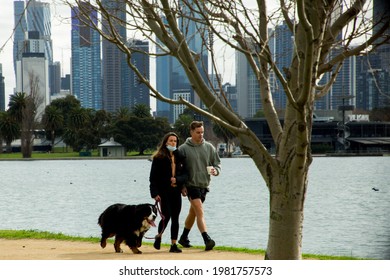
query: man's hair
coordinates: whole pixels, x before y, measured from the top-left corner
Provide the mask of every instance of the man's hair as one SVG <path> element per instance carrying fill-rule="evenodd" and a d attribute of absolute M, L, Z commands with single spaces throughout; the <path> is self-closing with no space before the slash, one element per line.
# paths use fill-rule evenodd
<path fill-rule="evenodd" d="M 202 127 L 203 125 L 203 121 L 194 121 L 192 122 L 191 122 L 190 126 L 190 130 L 194 130 L 199 127 Z"/>

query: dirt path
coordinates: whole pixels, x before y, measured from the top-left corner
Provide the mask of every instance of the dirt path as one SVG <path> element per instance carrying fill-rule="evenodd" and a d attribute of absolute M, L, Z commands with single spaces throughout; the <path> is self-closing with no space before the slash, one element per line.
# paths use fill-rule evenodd
<path fill-rule="evenodd" d="M 156 250 L 150 245 L 144 245 L 140 248 L 143 254 L 137 255 L 131 253 L 130 249 L 122 244 L 123 254 L 116 254 L 112 244 L 108 244 L 106 248 L 102 249 L 99 244 L 85 242 L 67 241 L 49 240 L 27 239 L 14 240 L 0 239 L 0 260 L 251 260 L 264 259 L 263 255 L 259 255 L 237 252 L 227 252 L 215 250 L 209 251 L 205 251 L 201 249 L 183 249 L 183 253 L 169 253 L 169 247 L 163 246 L 160 250 Z"/>

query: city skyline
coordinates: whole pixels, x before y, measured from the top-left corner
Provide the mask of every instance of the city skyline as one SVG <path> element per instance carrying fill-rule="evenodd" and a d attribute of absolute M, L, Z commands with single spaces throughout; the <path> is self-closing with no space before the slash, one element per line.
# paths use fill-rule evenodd
<path fill-rule="evenodd" d="M 61 77 L 71 73 L 70 67 L 71 55 L 71 24 L 70 22 L 71 12 L 70 6 L 62 4 L 60 0 L 37 0 L 41 2 L 49 3 L 51 9 L 52 27 L 51 37 L 53 44 L 53 62 L 61 62 Z M 13 40 L 14 18 L 14 0 L 1 0 L 5 2 L 0 11 L 0 63 L 2 64 L 5 87 L 5 101 L 6 107 L 8 106 L 9 96 L 13 94 L 16 87 L 15 77 L 13 63 Z M 234 59 L 234 51 L 226 49 L 220 53 L 225 57 L 220 62 L 220 68 L 224 78 L 224 82 L 235 83 L 235 76 Z M 151 80 L 153 81 L 155 77 L 153 63 L 151 63 Z M 151 99 L 151 103 L 152 111 L 156 109 L 155 99 Z M 247 1 L 252 2 L 252 0 Z"/>
<path fill-rule="evenodd" d="M 47 3 L 51 5 L 52 17 L 52 39 L 54 47 L 53 58 L 54 56 L 53 62 L 61 62 L 61 75 L 63 78 L 66 74 L 70 74 L 70 69 L 71 49 L 70 44 L 68 45 L 69 38 L 71 37 L 70 24 L 68 24 L 70 16 L 70 7 L 66 5 L 59 5 L 60 1 L 58 0 L 51 0 L 42 1 L 36 0 L 39 2 Z M 13 39 L 12 31 L 14 27 L 14 23 L 13 20 L 8 20 L 9 28 L 3 23 L 6 17 L 0 17 L 1 30 L 0 37 L 1 38 L 0 47 L 3 47 L 5 41 L 7 42 L 0 54 L 0 63 L 2 63 L 3 75 L 5 78 L 5 88 L 6 104 L 7 106 L 9 97 L 13 92 L 16 83 L 12 65 L 13 65 L 12 56 L 6 51 L 7 49 L 12 51 Z M 226 79 L 223 74 L 223 83 L 228 82 L 232 84 L 236 84 L 235 77 L 236 72 L 231 70 L 235 68 L 234 62 L 229 64 L 230 67 L 222 67 L 223 71 L 221 72 L 226 72 L 226 68 L 230 68 L 231 71 L 230 78 Z M 13 4 L 14 0 L 5 0 L 11 4 L 6 6 L 6 8 L 12 10 L 9 14 L 13 15 Z M 234 51 L 229 58 L 225 59 L 223 63 L 227 63 L 227 61 L 232 61 L 234 58 Z M 156 74 L 155 70 L 151 64 L 151 81 Z M 150 104 L 152 109 L 156 109 L 155 104 Z M 0 14 L 4 13 L 5 9 L 1 9 Z M 4 36 L 3 34 L 7 33 L 7 29 L 9 34 Z M 58 34 L 62 34 L 60 40 Z M 61 47 L 57 47 L 61 41 Z M 63 24 L 59 29 L 61 23 Z"/>

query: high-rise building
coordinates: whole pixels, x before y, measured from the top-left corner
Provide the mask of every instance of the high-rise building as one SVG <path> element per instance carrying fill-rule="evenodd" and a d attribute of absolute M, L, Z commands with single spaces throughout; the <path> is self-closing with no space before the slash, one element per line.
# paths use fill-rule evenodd
<path fill-rule="evenodd" d="M 66 74 L 65 77 L 61 77 L 61 90 L 70 90 L 71 86 L 71 81 L 70 74 Z"/>
<path fill-rule="evenodd" d="M 120 107 L 129 107 L 129 101 L 124 99 L 124 93 L 128 92 L 129 88 L 128 84 L 129 78 L 127 75 L 129 66 L 127 64 L 126 55 L 121 51 L 120 51 L 116 45 L 103 38 L 102 43 L 102 66 L 103 88 L 103 109 L 109 112 L 116 112 Z M 125 1 L 102 0 L 102 5 L 114 16 L 121 21 L 126 21 L 126 5 Z M 124 40 L 126 40 L 126 27 L 122 24 L 115 24 L 115 20 L 114 22 L 115 28 L 119 36 Z M 102 28 L 104 31 L 108 23 L 106 19 L 102 17 Z"/>
<path fill-rule="evenodd" d="M 103 83 L 103 108 L 109 112 L 114 112 L 123 107 L 130 109 L 138 104 L 144 104 L 150 107 L 149 89 L 145 84 L 138 82 L 139 80 L 137 76 L 127 63 L 127 57 L 116 45 L 105 39 L 103 39 L 102 47 L 103 51 L 102 63 Z M 121 23 L 126 21 L 126 5 L 124 1 L 104 0 L 101 4 L 116 18 L 110 22 L 111 26 L 108 27 L 107 19 L 102 18 L 102 28 L 105 33 L 105 28 L 114 28 L 121 40 L 126 41 L 127 36 L 126 27 Z M 149 70 L 149 45 L 147 41 L 132 39 L 127 41 L 127 45 L 133 49 L 139 50 L 133 53 L 131 59 L 131 63 L 137 66 L 141 73 L 148 79 L 150 75 Z"/>
<path fill-rule="evenodd" d="M 38 121 L 42 116 L 45 108 L 50 102 L 49 79 L 49 67 L 45 52 L 45 45 L 44 40 L 40 38 L 38 31 L 30 31 L 27 38 L 24 43 L 20 44 L 25 47 L 20 49 L 22 56 L 16 63 L 16 92 L 23 92 L 29 95 L 33 95 L 38 106 L 37 110 L 37 114 Z"/>
<path fill-rule="evenodd" d="M 2 69 L 2 65 L 0 62 L 0 111 L 5 111 L 5 85 L 3 73 Z"/>
<path fill-rule="evenodd" d="M 14 37 L 14 44 L 13 51 L 15 75 L 16 73 L 16 63 L 21 60 L 23 50 L 26 49 L 24 45 L 28 38 L 32 38 L 32 34 L 28 32 L 33 32 L 40 37 L 35 39 L 43 40 L 45 57 L 47 59 L 49 67 L 53 62 L 53 50 L 51 36 L 51 20 L 50 3 L 41 2 L 36 0 L 31 0 L 27 3 L 24 1 L 15 0 L 14 3 L 14 26 L 15 30 Z"/>
<path fill-rule="evenodd" d="M 356 58 L 356 98 L 355 103 L 356 109 L 369 111 L 376 108 L 380 108 L 389 106 L 390 102 L 388 93 L 390 92 L 390 74 L 387 70 L 379 68 L 374 68 L 373 65 L 380 65 L 380 57 L 376 52 L 367 56 L 360 56 Z"/>
<path fill-rule="evenodd" d="M 387 0 L 373 0 L 373 17 L 375 24 L 373 28 L 373 32 L 374 34 L 380 30 L 383 26 L 385 22 L 390 20 L 390 2 Z M 390 71 L 390 44 L 388 43 L 378 47 L 376 50 L 376 54 L 380 57 L 374 62 L 378 62 L 374 66 L 374 68 L 379 69 Z M 390 35 L 390 28 L 387 29 L 384 34 L 388 36 Z"/>
<path fill-rule="evenodd" d="M 367 102 L 363 107 L 371 109 L 390 106 L 390 96 L 389 92 L 390 84 L 390 46 L 388 42 L 376 48 L 375 51 L 369 54 L 366 66 L 367 66 L 367 73 L 362 73 L 367 82 L 365 90 L 370 96 Z M 373 17 L 374 21 L 373 34 L 379 31 L 383 26 L 384 22 L 389 21 L 390 17 L 390 2 L 387 0 L 373 0 Z M 384 34 L 388 36 L 390 35 L 390 28 L 387 28 Z M 383 39 L 383 35 L 378 41 L 379 42 Z"/>
<path fill-rule="evenodd" d="M 187 99 L 196 105 L 202 107 L 200 99 L 190 84 L 184 69 L 176 58 L 167 55 L 165 56 L 159 56 L 156 60 L 156 74 L 157 90 L 165 96 L 169 98 L 174 98 L 182 93 L 182 97 Z M 179 28 L 186 38 L 189 47 L 194 53 L 198 54 L 200 59 L 197 63 L 197 68 L 206 82 L 208 78 L 208 51 L 204 45 L 208 43 L 207 40 L 209 39 L 207 27 L 194 20 L 200 16 L 194 10 L 190 10 L 185 4 L 182 4 L 182 13 L 186 15 L 179 18 Z M 182 106 L 166 104 L 165 104 L 157 100 L 157 115 L 160 116 L 168 117 L 169 122 L 172 123 L 176 120 L 178 115 L 183 112 L 184 108 Z M 160 55 L 165 52 L 158 48 L 157 51 Z"/>
<path fill-rule="evenodd" d="M 286 75 L 285 71 L 282 69 L 289 69 L 292 61 L 293 54 L 294 38 L 292 33 L 286 23 L 287 22 L 282 22 L 284 23 L 275 27 L 273 36 L 274 38 L 274 57 L 275 63 L 282 73 Z M 275 86 L 273 94 L 273 99 L 276 109 L 283 109 L 286 107 L 287 101 L 286 95 L 282 85 L 281 84 L 278 79 L 275 82 Z"/>
<path fill-rule="evenodd" d="M 132 108 L 137 105 L 142 104 L 150 107 L 150 93 L 149 89 L 145 84 L 140 82 L 138 77 L 133 70 L 127 67 L 127 71 L 125 71 L 127 79 L 126 80 L 126 85 L 128 85 L 128 90 L 125 88 L 123 96 L 123 102 L 126 107 Z M 131 59 L 131 63 L 137 67 L 140 72 L 146 79 L 150 80 L 150 73 L 149 50 L 149 45 L 148 41 L 139 40 L 135 39 L 130 39 L 127 43 L 132 49 L 137 49 L 138 51 L 134 52 Z"/>
<path fill-rule="evenodd" d="M 24 41 L 26 32 L 28 32 L 27 25 L 27 19 L 25 11 L 25 2 L 23 1 L 14 1 L 14 32 L 13 53 L 13 57 L 15 77 L 16 79 L 16 64 L 18 60 L 21 60 L 23 47 L 24 46 L 19 43 Z"/>
<path fill-rule="evenodd" d="M 49 69 L 50 77 L 49 81 L 50 85 L 50 95 L 58 94 L 61 90 L 61 63 L 57 61 L 50 65 L 49 64 Z"/>
<path fill-rule="evenodd" d="M 368 111 L 377 108 L 385 107 L 390 105 L 390 97 L 389 93 L 390 87 L 390 44 L 385 44 L 378 47 L 372 52 L 366 55 L 357 57 L 356 60 L 356 66 L 350 68 L 355 69 L 356 84 L 351 85 L 352 90 L 355 90 L 355 97 L 354 104 L 356 109 Z M 379 31 L 383 25 L 383 22 L 390 20 L 390 2 L 386 0 L 373 0 L 373 18 L 375 22 L 373 26 L 373 34 Z M 384 35 L 390 35 L 390 29 L 386 30 Z M 382 37 L 377 41 L 379 42 L 384 38 Z"/>
<path fill-rule="evenodd" d="M 39 78 L 39 89 L 41 97 L 40 100 L 43 102 L 41 110 L 45 106 L 50 103 L 50 96 L 47 96 L 47 90 L 51 88 L 52 80 L 56 77 L 50 72 L 53 61 L 53 52 L 51 36 L 51 21 L 50 4 L 36 0 L 32 0 L 27 2 L 23 1 L 14 1 L 14 24 L 15 28 L 13 53 L 14 57 L 14 66 L 17 91 L 29 93 L 29 88 L 27 80 L 31 79 L 32 71 L 35 79 Z M 30 72 L 29 75 L 26 71 Z"/>
<path fill-rule="evenodd" d="M 90 19 L 96 24 L 98 18 L 97 13 L 91 6 L 90 2 L 82 2 L 76 6 L 72 7 L 71 15 L 72 19 L 71 36 L 71 51 L 72 55 L 71 62 L 71 92 L 80 102 L 82 107 L 86 108 L 90 108 L 98 110 L 102 109 L 102 88 L 101 65 L 101 57 L 100 36 L 98 32 L 90 27 L 85 23 Z M 82 12 L 80 12 L 79 6 L 82 5 Z M 89 14 L 85 14 L 85 11 L 89 11 Z M 82 19 L 87 16 L 89 18 Z"/>
<path fill-rule="evenodd" d="M 44 43 L 44 50 L 45 56 L 48 61 L 49 65 L 52 65 L 53 61 L 53 50 L 51 36 L 51 20 L 50 3 L 41 2 L 36 0 L 30 0 L 27 6 L 27 27 L 28 31 L 35 31 L 39 32 L 40 36 Z"/>
<path fill-rule="evenodd" d="M 260 97 L 260 89 L 258 81 L 256 76 L 254 72 L 250 66 L 247 59 L 244 54 L 240 52 L 236 52 L 236 78 L 237 100 L 237 114 L 244 118 L 253 117 L 256 113 L 256 112 L 262 108 Z M 249 44 L 249 38 L 248 41 Z"/>
<path fill-rule="evenodd" d="M 368 110 L 372 109 L 372 101 L 368 94 L 369 93 L 368 86 L 369 83 L 368 80 L 369 71 L 369 61 L 367 56 L 359 56 L 356 60 L 356 101 L 355 99 L 356 108 L 362 110 Z"/>
<path fill-rule="evenodd" d="M 186 4 L 182 4 L 182 10 L 183 16 L 179 18 L 179 28 L 184 35 L 191 50 L 198 55 L 200 59 L 197 62 L 197 68 L 201 75 L 204 81 L 208 81 L 208 50 L 206 46 L 209 42 L 209 34 L 208 27 L 200 22 L 195 21 L 201 16 L 195 10 L 188 8 L 188 3 L 192 2 L 188 0 Z M 191 93 L 191 102 L 197 106 L 202 107 L 201 101 L 196 93 L 191 86 L 183 68 L 176 58 L 172 60 L 172 70 L 175 77 L 172 81 L 172 90 L 176 90 L 189 89 Z"/>
<path fill-rule="evenodd" d="M 236 86 L 237 108 L 237 113 L 244 118 L 253 117 L 258 111 L 263 109 L 263 105 L 261 101 L 260 88 L 257 77 L 249 64 L 245 55 L 240 52 L 236 52 Z M 290 66 L 293 53 L 293 37 L 286 23 L 277 26 L 273 29 L 268 30 L 270 40 L 269 43 L 270 49 L 275 63 L 281 70 Z M 280 83 L 275 77 L 274 73 L 271 70 L 270 75 L 270 85 L 274 104 L 277 109 L 283 109 L 286 105 L 286 97 L 283 88 Z M 247 38 L 248 44 L 252 44 L 249 38 Z M 253 50 L 255 47 L 253 44 Z"/>
<path fill-rule="evenodd" d="M 157 91 L 165 97 L 171 98 L 172 94 L 172 90 L 171 88 L 172 84 L 171 80 L 172 74 L 172 57 L 167 54 L 158 45 L 156 48 L 156 52 L 158 55 L 156 58 L 156 87 Z M 156 103 L 156 112 L 157 116 L 167 118 L 170 123 L 173 123 L 174 118 L 172 112 L 173 114 L 173 105 L 168 103 L 157 100 Z M 166 21 L 165 17 L 163 20 Z"/>
<path fill-rule="evenodd" d="M 156 59 L 156 87 L 158 91 L 164 96 L 170 98 L 172 90 L 171 89 L 171 74 L 172 70 L 171 65 L 172 58 L 167 55 L 162 56 L 158 56 Z M 171 114 L 172 110 L 172 105 L 168 103 L 157 100 L 156 103 L 156 112 L 159 117 L 166 117 L 169 122 L 173 123 L 173 118 Z M 158 55 L 163 53 L 157 49 L 157 50 Z"/>

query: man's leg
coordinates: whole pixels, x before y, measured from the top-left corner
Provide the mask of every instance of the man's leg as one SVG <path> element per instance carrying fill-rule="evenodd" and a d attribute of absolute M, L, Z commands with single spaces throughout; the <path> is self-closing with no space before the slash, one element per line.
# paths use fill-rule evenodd
<path fill-rule="evenodd" d="M 196 198 L 198 199 L 191 199 L 190 201 L 191 205 L 191 209 L 192 209 L 194 214 L 196 217 L 197 225 L 200 232 L 202 233 L 206 231 L 207 231 L 206 225 L 205 221 L 204 216 L 203 204 L 200 198 Z"/>
<path fill-rule="evenodd" d="M 183 232 L 178 242 L 181 245 L 186 248 L 192 247 L 188 238 L 188 235 L 195 221 L 196 216 L 195 213 L 191 203 L 187 217 L 186 216 Z"/>
<path fill-rule="evenodd" d="M 205 249 L 206 251 L 211 250 L 215 246 L 215 242 L 210 237 L 207 233 L 207 228 L 206 223 L 204 218 L 204 214 L 203 203 L 201 199 L 195 199 L 191 200 L 191 207 L 194 211 L 196 216 L 197 224 L 199 230 L 202 235 L 205 245 Z"/>
<path fill-rule="evenodd" d="M 185 228 L 189 229 L 190 231 L 195 221 L 196 215 L 195 211 L 192 205 L 192 201 L 190 206 L 188 214 L 185 221 Z"/>

